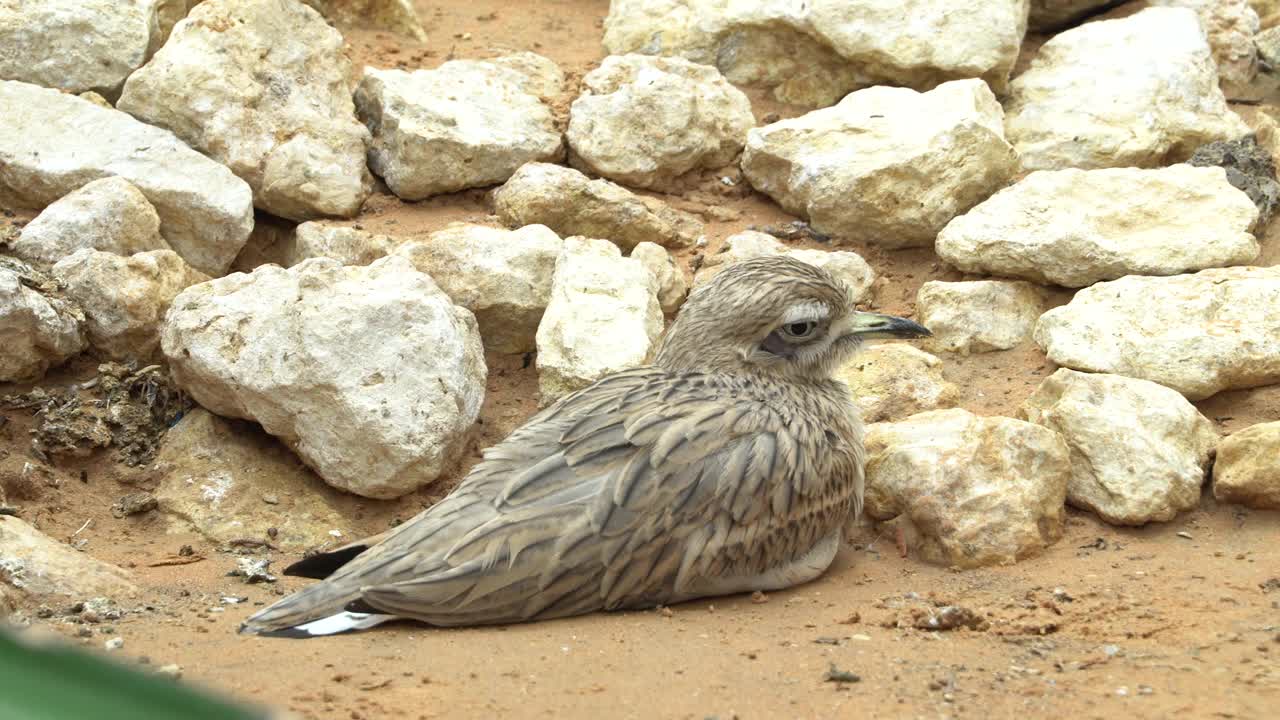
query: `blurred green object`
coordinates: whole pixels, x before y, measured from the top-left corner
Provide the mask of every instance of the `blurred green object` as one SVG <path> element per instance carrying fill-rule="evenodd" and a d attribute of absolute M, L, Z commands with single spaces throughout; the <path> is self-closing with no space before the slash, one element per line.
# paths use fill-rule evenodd
<path fill-rule="evenodd" d="M 0 626 L 0 720 L 266 720 L 279 715 L 234 704 L 177 683 L 173 679 L 142 672 L 60 642 L 32 641 Z"/>

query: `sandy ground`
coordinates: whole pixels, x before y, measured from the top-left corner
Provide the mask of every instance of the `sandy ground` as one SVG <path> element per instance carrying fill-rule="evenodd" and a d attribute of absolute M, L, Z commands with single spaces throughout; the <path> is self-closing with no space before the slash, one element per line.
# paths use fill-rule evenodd
<path fill-rule="evenodd" d="M 95 648 L 117 634 L 126 640 L 119 657 L 153 666 L 178 663 L 186 680 L 315 718 L 604 717 L 648 718 L 875 717 L 1137 717 L 1272 718 L 1280 698 L 1280 514 L 1218 505 L 1206 494 L 1200 508 L 1171 522 L 1138 529 L 1115 528 L 1071 510 L 1065 537 L 1045 554 L 1014 566 L 957 572 L 925 564 L 869 531 L 842 550 L 832 571 L 814 583 L 764 598 L 738 597 L 686 604 L 662 611 L 605 614 L 524 626 L 443 631 L 404 623 L 357 635 L 305 642 L 239 637 L 233 629 L 251 610 L 309 582 L 285 577 L 276 585 L 247 585 L 228 575 L 236 556 L 194 535 L 171 535 L 158 515 L 114 519 L 108 508 L 119 496 L 150 484 L 149 472 L 119 467 L 108 453 L 40 468 L 34 479 L 19 480 L 27 455 L 29 418 L 13 412 L 0 431 L 0 480 L 23 517 L 56 538 L 86 540 L 89 554 L 130 568 L 146 591 L 146 609 L 103 627 L 49 621 L 53 628 Z M 514 50 L 535 50 L 559 62 L 574 83 L 604 55 L 599 43 L 606 0 L 525 0 L 518 5 L 492 0 L 418 2 L 432 40 L 425 48 L 379 32 L 349 35 L 356 61 L 384 67 L 432 67 L 452 57 L 486 57 Z M 979 413 L 1015 415 L 1021 402 L 1054 368 L 1034 346 L 969 357 L 945 357 L 947 377 L 963 389 L 962 406 Z M 356 221 L 369 230 L 414 236 L 458 220 L 485 221 L 485 192 L 475 191 L 407 205 L 382 192 Z M 474 448 L 495 443 L 533 412 L 537 375 L 521 358 L 490 355 L 487 396 Z M 960 279 L 927 250 L 889 251 L 854 244 L 881 276 L 875 307 L 910 315 L 917 288 L 928 279 Z M 728 219 L 708 222 L 711 252 L 729 235 L 753 225 L 791 221 L 765 198 L 725 187 L 710 173 L 671 201 L 684 209 L 728 208 Z M 1280 417 L 1280 386 L 1220 394 L 1197 405 L 1226 433 Z M 391 503 L 350 500 L 353 525 L 371 534 L 409 517 L 442 495 L 479 456 L 474 449 L 440 485 Z M 960 604 L 987 620 L 980 628 L 940 632 L 914 627 L 929 607 Z M 93 375 L 94 362 L 83 360 L 49 378 L 61 383 Z M 188 565 L 151 567 L 189 544 L 202 560 Z M 1280 264 L 1280 242 L 1274 229 L 1266 234 L 1263 265 Z M 754 95 L 757 116 L 799 114 Z M 832 668 L 856 674 L 858 682 L 829 681 Z M 267 551 L 280 567 L 297 556 Z M 699 261 L 692 251 L 681 258 L 687 267 Z"/>

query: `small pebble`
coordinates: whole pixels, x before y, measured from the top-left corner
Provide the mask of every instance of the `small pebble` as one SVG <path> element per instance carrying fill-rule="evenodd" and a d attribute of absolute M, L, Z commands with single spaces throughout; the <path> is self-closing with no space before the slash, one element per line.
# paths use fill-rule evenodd
<path fill-rule="evenodd" d="M 1183 531 L 1179 531 L 1175 534 L 1181 538 L 1190 540 L 1194 538 L 1190 533 Z"/>
<path fill-rule="evenodd" d="M 115 637 L 106 641 L 104 645 L 107 651 L 113 651 L 121 649 L 124 645 L 124 640 L 120 637 Z"/>
<path fill-rule="evenodd" d="M 168 664 L 157 669 L 157 674 L 177 679 L 182 677 L 182 667 L 176 664 Z"/>

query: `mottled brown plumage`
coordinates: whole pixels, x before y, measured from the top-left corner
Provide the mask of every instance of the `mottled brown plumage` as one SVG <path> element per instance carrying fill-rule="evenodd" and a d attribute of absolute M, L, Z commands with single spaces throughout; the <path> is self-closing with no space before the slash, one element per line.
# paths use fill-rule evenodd
<path fill-rule="evenodd" d="M 928 332 L 905 319 L 855 311 L 846 289 L 826 272 L 795 260 L 771 256 L 734 264 L 692 294 L 660 345 L 653 364 L 614 374 L 553 404 L 491 449 L 452 494 L 414 519 L 380 537 L 297 565 L 298 574 L 322 575 L 337 566 L 325 580 L 252 616 L 241 629 L 247 632 L 280 631 L 309 623 L 300 634 L 322 634 L 372 624 L 389 615 L 444 626 L 515 622 L 621 608 L 651 607 L 704 596 L 787 587 L 818 576 L 833 559 L 843 522 L 862 508 L 862 427 L 847 390 L 831 373 L 868 337 L 916 337 Z"/>

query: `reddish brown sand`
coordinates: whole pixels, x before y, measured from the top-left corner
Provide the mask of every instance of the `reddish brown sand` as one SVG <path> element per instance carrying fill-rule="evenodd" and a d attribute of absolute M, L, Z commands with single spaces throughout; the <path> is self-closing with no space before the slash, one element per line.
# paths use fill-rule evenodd
<path fill-rule="evenodd" d="M 283 578 L 275 586 L 249 585 L 227 576 L 235 557 L 195 535 L 169 535 L 158 515 L 113 519 L 108 507 L 121 495 L 150 484 L 147 472 L 117 467 L 106 454 L 40 470 L 35 483 L 17 480 L 28 457 L 27 418 L 14 414 L 0 433 L 0 474 L 23 517 L 57 539 L 87 539 L 87 553 L 132 569 L 151 608 L 92 631 L 92 647 L 117 634 L 126 640 L 119 657 L 183 666 L 185 680 L 316 718 L 603 717 L 647 718 L 1018 717 L 1273 718 L 1280 703 L 1280 514 L 1217 504 L 1207 492 L 1200 508 L 1167 523 L 1136 529 L 1110 527 L 1088 514 L 1070 511 L 1066 536 L 1044 554 L 1010 567 L 957 572 L 901 556 L 892 538 L 866 534 L 841 551 L 834 568 L 817 582 L 764 598 L 736 597 L 682 605 L 662 611 L 604 614 L 524 626 L 454 630 L 400 624 L 361 634 L 307 642 L 238 637 L 234 628 L 252 609 L 310 581 Z M 379 66 L 432 67 L 452 57 L 486 57 L 517 49 L 542 52 L 562 64 L 574 83 L 604 55 L 599 43 L 606 0 L 447 0 L 418 3 L 432 39 L 426 49 L 379 32 L 351 34 L 356 61 Z M 947 376 L 963 390 L 962 406 L 979 413 L 1016 415 L 1019 404 L 1053 368 L 1033 346 L 1011 351 L 945 359 Z M 358 220 L 367 230 L 422 234 L 457 220 L 485 221 L 484 192 L 470 192 L 411 205 L 382 192 Z M 489 387 L 475 448 L 499 441 L 535 409 L 536 375 L 517 358 L 489 356 Z M 921 282 L 957 278 L 928 250 L 892 251 L 855 245 L 881 276 L 876 306 L 908 315 Z M 730 234 L 752 225 L 792 220 L 762 196 L 726 189 L 710 173 L 673 201 L 689 210 L 717 204 L 738 213 L 738 219 L 708 223 L 712 251 Z M 1280 417 L 1280 386 L 1220 394 L 1197 405 L 1226 433 Z M 353 525 L 372 534 L 411 516 L 445 492 L 478 457 L 475 451 L 440 485 L 395 502 L 349 501 Z M 985 629 L 938 633 L 912 628 L 914 616 L 928 603 L 961 605 L 988 619 Z M 186 566 L 149 567 L 186 544 L 206 559 Z M 92 375 L 94 363 L 82 360 L 50 379 L 61 382 Z M 1262 265 L 1280 264 L 1280 239 L 1269 231 Z M 800 112 L 770 104 L 755 93 L 757 117 Z M 824 680 L 832 666 L 861 676 L 856 684 Z M 54 619 L 49 625 L 73 638 L 81 627 Z M 241 605 L 221 605 L 224 594 L 249 598 Z M 298 556 L 271 552 L 277 568 Z"/>

